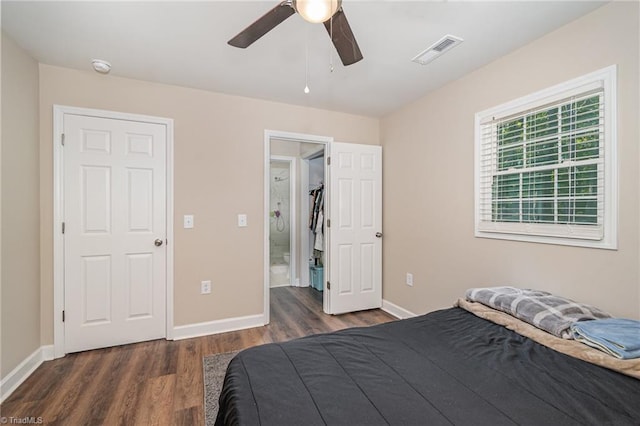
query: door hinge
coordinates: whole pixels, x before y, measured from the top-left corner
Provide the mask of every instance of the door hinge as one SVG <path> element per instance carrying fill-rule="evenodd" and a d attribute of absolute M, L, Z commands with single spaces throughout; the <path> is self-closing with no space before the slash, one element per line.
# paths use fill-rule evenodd
<path fill-rule="evenodd" d="M 327 228 L 330 228 L 330 223 L 331 223 L 329 218 L 328 220 L 327 218 Z"/>
<path fill-rule="evenodd" d="M 331 157 L 327 157 L 327 165 L 330 165 L 331 163 Z"/>
<path fill-rule="evenodd" d="M 65 135 L 63 132 L 61 135 L 61 145 L 64 146 L 65 144 Z"/>
<path fill-rule="evenodd" d="M 62 222 L 62 228 L 61 226 L 62 230 L 62 234 L 65 234 L 65 227 L 66 229 L 65 224 L 65 222 Z"/>
<path fill-rule="evenodd" d="M 330 282 L 328 280 L 327 282 L 327 289 L 330 290 L 331 288 Z"/>
<path fill-rule="evenodd" d="M 65 322 L 65 312 L 63 309 L 62 314 L 62 321 Z"/>

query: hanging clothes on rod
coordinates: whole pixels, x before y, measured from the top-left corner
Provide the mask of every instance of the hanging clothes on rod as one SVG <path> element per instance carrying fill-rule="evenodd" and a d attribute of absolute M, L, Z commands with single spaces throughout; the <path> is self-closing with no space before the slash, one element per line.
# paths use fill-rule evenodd
<path fill-rule="evenodd" d="M 324 249 L 324 185 L 321 183 L 318 187 L 310 191 L 311 198 L 312 196 L 309 223 L 309 228 L 314 234 L 314 248 L 313 257 L 315 260 L 315 264 L 318 265 L 321 261 Z"/>
<path fill-rule="evenodd" d="M 319 211 L 323 209 L 324 190 L 324 186 L 321 182 L 315 189 L 311 189 L 309 193 L 312 198 L 311 200 L 311 204 L 309 220 L 309 229 L 315 232 L 318 216 Z"/>

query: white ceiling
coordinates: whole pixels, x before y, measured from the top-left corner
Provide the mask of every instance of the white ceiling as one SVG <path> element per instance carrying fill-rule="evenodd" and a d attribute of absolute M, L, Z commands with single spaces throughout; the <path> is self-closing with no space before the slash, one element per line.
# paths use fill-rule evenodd
<path fill-rule="evenodd" d="M 124 2 L 1 1 L 2 29 L 41 63 L 86 70 L 91 69 L 91 59 L 100 58 L 113 63 L 112 75 L 165 83 L 219 92 L 377 117 L 382 116 L 467 73 L 601 6 L 603 2 L 583 1 L 438 2 L 434 1 L 370 1 L 344 0 L 343 7 L 364 56 L 362 61 L 347 67 L 342 65 L 322 24 L 308 24 L 297 13 L 245 50 L 226 45 L 229 39 L 278 3 L 274 1 Z M 462 37 L 465 41 L 427 66 L 421 66 L 409 60 L 446 34 Z M 308 43 L 310 94 L 305 95 L 305 47 Z M 330 71 L 330 56 L 334 58 L 334 71 Z"/>

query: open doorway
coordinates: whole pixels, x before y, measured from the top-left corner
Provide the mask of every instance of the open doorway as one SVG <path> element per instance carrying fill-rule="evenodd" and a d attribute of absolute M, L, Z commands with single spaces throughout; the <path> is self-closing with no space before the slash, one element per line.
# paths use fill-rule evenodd
<path fill-rule="evenodd" d="M 269 233 L 269 274 L 270 288 L 295 285 L 299 285 L 296 266 L 297 238 L 296 226 L 297 218 L 296 210 L 297 202 L 295 190 L 297 186 L 297 157 L 270 155 L 270 205 L 269 216 L 270 220 Z"/>
<path fill-rule="evenodd" d="M 311 287 L 314 283 L 320 297 L 324 282 L 321 272 L 324 261 L 323 250 L 314 250 L 314 246 L 318 243 L 315 238 L 315 229 L 321 230 L 322 224 L 318 225 L 317 214 L 311 230 L 310 216 L 314 213 L 310 192 L 324 184 L 326 146 L 332 139 L 327 137 L 281 132 L 265 131 L 265 245 L 265 283 L 264 308 L 265 324 L 269 322 L 270 310 L 270 288 L 286 286 Z"/>
<path fill-rule="evenodd" d="M 299 173 L 296 179 L 299 184 L 296 190 L 300 201 L 294 209 L 298 232 L 294 250 L 290 252 L 291 271 L 295 270 L 294 285 L 309 287 L 315 276 L 319 283 L 317 291 L 322 291 L 322 311 L 328 314 L 338 314 L 382 307 L 382 151 L 380 146 L 334 142 L 332 138 L 280 132 L 265 131 L 264 191 L 264 301 L 263 322 L 268 325 L 270 314 L 270 253 L 269 234 L 271 214 L 270 163 L 272 155 L 286 155 L 296 158 Z M 315 226 L 308 226 L 311 218 L 310 197 L 319 184 L 324 184 L 324 222 L 319 220 Z M 322 181 L 311 182 L 310 162 L 319 159 L 319 169 L 324 171 Z M 318 239 L 310 237 L 309 228 L 322 231 L 321 254 L 316 254 Z M 321 266 L 321 270 L 311 266 Z"/>

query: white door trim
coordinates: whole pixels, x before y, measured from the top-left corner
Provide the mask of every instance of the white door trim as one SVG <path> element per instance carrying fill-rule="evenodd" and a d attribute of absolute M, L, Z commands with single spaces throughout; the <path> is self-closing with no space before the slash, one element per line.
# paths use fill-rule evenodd
<path fill-rule="evenodd" d="M 272 130 L 264 130 L 264 158 L 263 169 L 264 171 L 263 184 L 264 203 L 263 208 L 263 270 L 264 303 L 263 308 L 263 321 L 265 325 L 269 323 L 270 319 L 270 297 L 269 274 L 269 266 L 270 261 L 269 256 L 269 239 L 270 219 L 269 215 L 270 205 L 270 147 L 271 139 L 286 140 L 296 142 L 317 143 L 327 145 L 333 141 L 333 137 L 288 132 Z"/>
<path fill-rule="evenodd" d="M 173 246 L 174 242 L 173 233 L 173 192 L 174 166 L 173 119 L 94 109 L 54 105 L 53 110 L 53 274 L 54 299 L 53 303 L 54 345 L 54 358 L 65 356 L 64 337 L 64 324 L 62 320 L 62 312 L 64 308 L 64 242 L 61 230 L 62 223 L 64 219 L 64 203 L 63 182 L 64 160 L 61 138 L 64 127 L 64 115 L 69 114 L 161 124 L 166 126 L 167 157 L 166 168 L 166 212 L 167 226 L 166 233 L 168 242 L 166 248 L 166 339 L 173 340 L 173 293 L 174 255 Z"/>
<path fill-rule="evenodd" d="M 300 179 L 299 195 L 300 199 L 300 220 L 298 224 L 300 244 L 298 250 L 300 255 L 299 286 L 310 286 L 310 276 L 308 267 L 303 267 L 309 262 L 309 214 L 310 206 L 308 201 L 309 193 L 309 160 L 301 156 L 300 161 L 299 175 Z"/>

